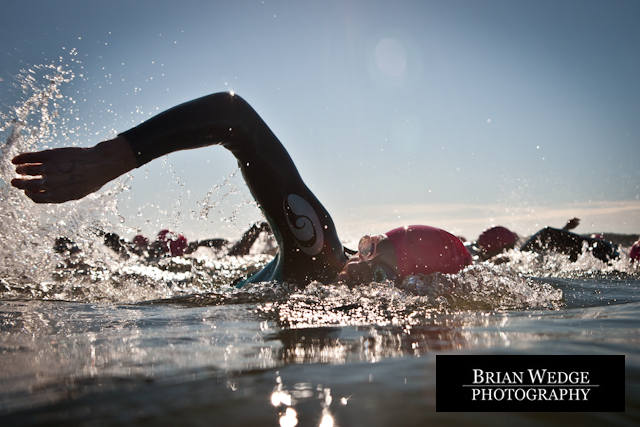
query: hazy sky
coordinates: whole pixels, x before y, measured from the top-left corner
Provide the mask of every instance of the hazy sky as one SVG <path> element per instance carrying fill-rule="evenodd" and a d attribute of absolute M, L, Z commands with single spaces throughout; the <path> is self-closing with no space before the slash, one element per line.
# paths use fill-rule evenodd
<path fill-rule="evenodd" d="M 72 137 L 81 145 L 91 145 L 135 125 L 153 113 L 198 96 L 231 89 L 252 103 L 289 151 L 306 182 L 333 215 L 341 235 L 351 239 L 364 231 L 378 232 L 410 222 L 436 225 L 471 238 L 488 225 L 504 224 L 525 235 L 540 225 L 562 225 L 567 216 L 580 215 L 584 221 L 579 231 L 640 231 L 640 1 L 308 1 L 4 1 L 0 21 L 0 108 L 7 115 L 18 101 L 11 83 L 20 69 L 68 58 L 73 48 L 82 64 L 70 64 L 77 77 L 62 90 L 78 102 L 74 118 L 80 128 Z M 167 224 L 190 235 L 235 235 L 258 216 L 238 173 L 225 181 L 237 169 L 232 155 L 219 146 L 171 155 L 137 171 L 120 205 L 127 224 L 150 233 Z M 215 205 L 206 220 L 198 220 L 208 190 Z"/>

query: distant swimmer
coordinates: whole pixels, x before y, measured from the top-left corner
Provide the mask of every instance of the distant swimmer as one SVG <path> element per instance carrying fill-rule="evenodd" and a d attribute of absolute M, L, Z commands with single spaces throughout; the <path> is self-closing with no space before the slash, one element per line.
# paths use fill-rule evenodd
<path fill-rule="evenodd" d="M 383 235 L 362 237 L 356 254 L 344 248 L 338 236 L 331 216 L 303 181 L 287 151 L 252 107 L 239 96 L 228 93 L 217 93 L 193 100 L 170 109 L 119 135 L 90 148 L 71 147 L 20 154 L 13 159 L 18 174 L 23 175 L 12 180 L 12 185 L 21 190 L 36 203 L 60 203 L 81 198 L 101 188 L 104 184 L 135 168 L 171 152 L 213 145 L 222 145 L 235 156 L 250 191 L 263 212 L 280 249 L 273 260 L 259 272 L 239 283 L 279 280 L 303 284 L 310 280 L 330 282 L 338 279 L 353 283 L 380 278 L 401 278 L 411 274 L 436 272 L 455 273 L 471 263 L 471 257 L 458 238 L 441 229 L 420 225 L 396 228 Z"/>
<path fill-rule="evenodd" d="M 618 258 L 619 254 L 617 246 L 610 242 L 601 238 L 585 237 L 569 231 L 575 228 L 579 225 L 579 218 L 573 218 L 561 229 L 546 227 L 542 229 L 533 235 L 521 246 L 521 250 L 525 251 L 544 252 L 558 252 L 569 256 L 570 261 L 576 261 L 585 248 L 596 258 L 606 262 Z"/>
<path fill-rule="evenodd" d="M 630 250 L 629 256 L 633 263 L 634 262 L 640 262 L 640 240 L 637 240 L 632 246 Z"/>
<path fill-rule="evenodd" d="M 249 254 L 251 248 L 259 237 L 262 232 L 266 233 L 271 234 L 271 230 L 267 222 L 261 222 L 252 225 L 243 235 L 239 241 L 234 244 L 229 249 L 227 253 L 228 255 L 237 256 L 245 255 Z"/>
<path fill-rule="evenodd" d="M 594 257 L 606 262 L 619 257 L 618 247 L 600 236 L 586 237 L 570 232 L 580 224 L 580 218 L 571 218 L 561 229 L 549 227 L 545 227 L 534 234 L 520 246 L 520 250 L 541 253 L 555 252 L 567 255 L 571 261 L 576 261 L 585 248 L 592 253 Z M 518 235 L 507 228 L 502 226 L 496 226 L 483 231 L 476 242 L 467 243 L 466 246 L 473 256 L 481 260 L 492 260 L 492 262 L 505 262 L 496 256 L 515 247 L 519 239 Z"/>
<path fill-rule="evenodd" d="M 464 244 L 475 259 L 484 260 L 488 260 L 505 251 L 514 248 L 519 239 L 518 235 L 507 228 L 502 226 L 495 226 L 483 231 L 475 242 L 468 242 Z"/>

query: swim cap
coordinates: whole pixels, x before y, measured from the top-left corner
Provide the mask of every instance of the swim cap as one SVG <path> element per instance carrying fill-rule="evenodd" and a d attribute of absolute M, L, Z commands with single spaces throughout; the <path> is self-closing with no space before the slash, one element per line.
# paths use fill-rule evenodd
<path fill-rule="evenodd" d="M 170 250 L 172 256 L 182 256 L 184 253 L 188 245 L 187 240 L 182 234 L 179 234 L 175 237 L 169 242 L 169 246 Z"/>
<path fill-rule="evenodd" d="M 629 257 L 630 257 L 632 261 L 639 261 L 640 263 L 640 239 L 633 244 L 629 253 Z"/>
<path fill-rule="evenodd" d="M 472 263 L 471 256 L 462 243 L 457 237 L 439 228 L 421 225 L 414 225 L 410 226 L 397 228 L 386 233 L 387 238 L 392 242 L 395 250 L 398 274 L 402 277 L 414 274 L 428 274 L 436 272 L 447 273 L 456 273 L 466 266 Z"/>
<path fill-rule="evenodd" d="M 147 238 L 140 234 L 137 234 L 133 239 L 133 243 L 138 247 L 139 247 L 143 248 L 148 246 L 149 242 L 149 240 Z"/>
<path fill-rule="evenodd" d="M 158 239 L 164 252 L 170 252 L 172 256 L 179 256 L 183 255 L 188 245 L 187 240 L 182 234 L 177 234 L 170 231 L 166 229 L 162 229 L 158 234 Z"/>
<path fill-rule="evenodd" d="M 488 258 L 498 254 L 507 249 L 513 248 L 518 238 L 516 234 L 503 226 L 497 226 L 488 229 L 482 232 L 477 241 L 477 245 L 480 247 L 483 257 Z"/>

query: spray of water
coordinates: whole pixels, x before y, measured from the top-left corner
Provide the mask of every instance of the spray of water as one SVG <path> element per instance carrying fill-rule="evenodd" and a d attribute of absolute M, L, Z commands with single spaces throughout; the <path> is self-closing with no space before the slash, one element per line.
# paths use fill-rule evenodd
<path fill-rule="evenodd" d="M 117 217 L 116 195 L 127 189 L 127 179 L 120 180 L 106 190 L 88 197 L 83 200 L 62 205 L 36 205 L 8 184 L 15 174 L 11 159 L 20 152 L 50 148 L 60 141 L 68 144 L 69 136 L 77 131 L 69 124 L 75 102 L 72 97 L 63 95 L 63 87 L 75 78 L 71 67 L 60 64 L 34 66 L 21 72 L 16 78 L 16 84 L 22 92 L 22 100 L 7 113 L 3 113 L 3 121 L 0 130 L 6 136 L 0 155 L 0 223 L 0 240 L 4 243 L 0 247 L 0 275 L 6 288 L 10 284 L 29 287 L 46 293 L 50 286 L 46 284 L 52 280 L 52 273 L 59 269 L 60 264 L 69 261 L 53 251 L 53 242 L 58 237 L 63 236 L 73 240 L 84 253 L 85 271 L 91 266 L 96 271 L 108 271 L 110 258 L 101 255 L 105 250 L 97 244 L 96 231 L 108 229 Z"/>

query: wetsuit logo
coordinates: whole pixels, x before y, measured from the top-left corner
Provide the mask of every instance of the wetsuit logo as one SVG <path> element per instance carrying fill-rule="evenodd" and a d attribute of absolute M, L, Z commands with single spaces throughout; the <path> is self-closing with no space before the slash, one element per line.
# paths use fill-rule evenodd
<path fill-rule="evenodd" d="M 303 252 L 308 255 L 316 255 L 322 250 L 324 239 L 319 219 L 315 211 L 309 203 L 301 197 L 295 194 L 288 195 L 284 205 L 288 225 L 298 245 Z"/>

